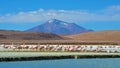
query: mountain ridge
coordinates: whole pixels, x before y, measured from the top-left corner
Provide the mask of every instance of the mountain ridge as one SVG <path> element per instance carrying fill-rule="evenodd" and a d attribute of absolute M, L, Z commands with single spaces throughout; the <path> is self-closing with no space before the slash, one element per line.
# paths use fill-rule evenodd
<path fill-rule="evenodd" d="M 34 27 L 27 30 L 25 31 L 32 32 L 47 32 L 55 34 L 79 34 L 80 33 L 93 31 L 94 30 L 89 30 L 80 26 L 78 26 L 78 25 L 74 23 L 70 23 L 59 20 L 55 19 L 50 19 L 52 20 L 49 20 L 46 22 L 40 25 Z"/>
<path fill-rule="evenodd" d="M 20 31 L 8 30 L 0 30 L 0 40 L 63 40 L 64 38 L 58 35 L 49 33 L 37 32 L 24 32 Z"/>

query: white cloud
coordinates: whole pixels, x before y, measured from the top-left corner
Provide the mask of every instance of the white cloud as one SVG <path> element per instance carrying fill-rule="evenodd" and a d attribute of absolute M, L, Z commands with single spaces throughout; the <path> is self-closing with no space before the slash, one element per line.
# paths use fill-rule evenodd
<path fill-rule="evenodd" d="M 108 9 L 115 10 L 120 10 L 120 5 L 115 5 L 108 7 Z"/>
<path fill-rule="evenodd" d="M 110 6 L 103 10 L 102 9 L 103 13 L 110 15 L 113 15 L 120 14 L 120 5 L 112 5 L 114 6 Z"/>
<path fill-rule="evenodd" d="M 1 23 L 6 22 L 12 22 L 16 23 L 27 22 L 38 22 L 42 21 L 40 22 L 46 21 L 50 19 L 56 18 L 57 19 L 64 20 L 62 21 L 75 22 L 80 22 L 95 21 L 120 21 L 120 5 L 115 5 L 117 6 L 110 6 L 105 9 L 101 10 L 97 11 L 99 12 L 92 13 L 88 11 L 78 10 L 48 10 L 40 9 L 36 11 L 22 12 L 20 12 L 16 14 L 8 14 L 1 16 L 0 17 L 0 21 Z"/>

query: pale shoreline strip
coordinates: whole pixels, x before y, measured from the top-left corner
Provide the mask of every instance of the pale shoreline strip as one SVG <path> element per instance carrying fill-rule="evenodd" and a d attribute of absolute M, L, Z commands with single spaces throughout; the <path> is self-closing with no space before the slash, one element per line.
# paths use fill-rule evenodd
<path fill-rule="evenodd" d="M 80 56 L 116 56 L 114 55 L 120 56 L 120 53 L 106 53 L 98 52 L 100 53 L 92 52 L 0 52 L 0 58 L 13 58 L 26 57 L 42 57 L 46 56 L 44 57 L 55 56 L 77 56 L 75 55 Z"/>

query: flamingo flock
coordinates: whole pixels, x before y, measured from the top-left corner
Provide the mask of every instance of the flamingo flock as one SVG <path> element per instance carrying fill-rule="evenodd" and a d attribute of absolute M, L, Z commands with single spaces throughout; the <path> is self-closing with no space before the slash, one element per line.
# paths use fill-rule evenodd
<path fill-rule="evenodd" d="M 37 51 L 55 51 L 70 52 L 109 52 L 107 53 L 112 52 L 114 53 L 115 52 L 120 52 L 120 46 L 118 45 L 47 45 L 49 44 L 45 45 L 7 45 L 3 44 L 0 46 L 4 49 L 9 49 L 22 51 L 21 50 Z"/>

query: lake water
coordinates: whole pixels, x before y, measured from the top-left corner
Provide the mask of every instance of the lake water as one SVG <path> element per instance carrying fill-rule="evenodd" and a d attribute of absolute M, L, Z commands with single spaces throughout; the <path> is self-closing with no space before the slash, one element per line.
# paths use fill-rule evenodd
<path fill-rule="evenodd" d="M 10 62 L 0 62 L 0 68 L 120 68 L 120 58 L 103 58 L 101 59 L 97 58 L 94 58 L 90 59 L 69 59 L 55 60 L 45 60 L 31 61 L 24 61 Z"/>

